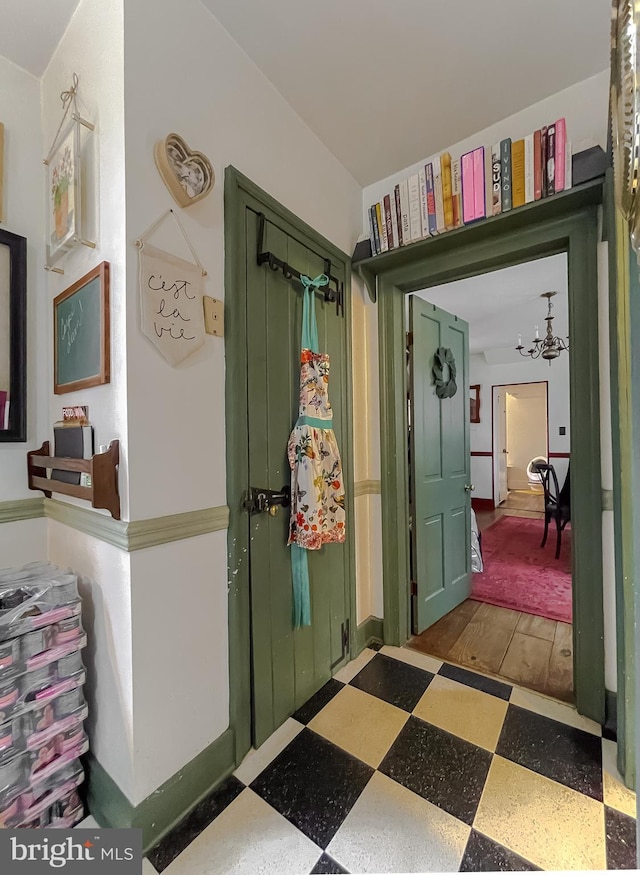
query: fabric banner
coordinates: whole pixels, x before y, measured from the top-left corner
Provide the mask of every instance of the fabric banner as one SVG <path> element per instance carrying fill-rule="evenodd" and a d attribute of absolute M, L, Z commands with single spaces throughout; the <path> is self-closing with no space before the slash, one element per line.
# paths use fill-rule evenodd
<path fill-rule="evenodd" d="M 169 363 L 175 367 L 202 346 L 205 340 L 205 331 L 203 309 L 204 279 L 201 267 L 150 245 L 145 242 L 139 251 L 139 287 L 141 306 L 141 326 L 144 333 Z"/>

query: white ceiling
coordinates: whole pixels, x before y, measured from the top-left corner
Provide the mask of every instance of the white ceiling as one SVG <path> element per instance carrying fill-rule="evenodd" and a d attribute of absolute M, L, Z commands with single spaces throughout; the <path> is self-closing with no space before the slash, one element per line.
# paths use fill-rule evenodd
<path fill-rule="evenodd" d="M 202 0 L 309 126 L 362 185 L 366 185 L 383 178 L 608 67 L 611 0 L 460 0 L 392 0 L 273 0 L 249 3 L 236 0 Z"/>
<path fill-rule="evenodd" d="M 0 0 L 0 55 L 27 70 L 37 77 L 42 75 L 80 0 Z"/>
<path fill-rule="evenodd" d="M 522 345 L 529 350 L 537 324 L 542 337 L 546 329 L 547 300 L 540 297 L 543 292 L 557 291 L 558 295 L 553 300 L 554 334 L 564 337 L 568 334 L 567 254 L 560 254 L 418 292 L 418 296 L 468 322 L 471 354 L 484 354 L 489 363 L 504 364 L 523 360 L 515 350 L 518 334 L 522 334 Z"/>

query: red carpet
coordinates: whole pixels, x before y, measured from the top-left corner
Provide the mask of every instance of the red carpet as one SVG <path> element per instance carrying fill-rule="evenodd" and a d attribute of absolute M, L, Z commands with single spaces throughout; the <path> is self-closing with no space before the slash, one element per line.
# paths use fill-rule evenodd
<path fill-rule="evenodd" d="M 571 530 L 568 526 L 562 534 L 562 546 L 559 560 L 555 560 L 556 537 L 555 526 L 550 526 L 547 542 L 544 548 L 540 547 L 545 521 L 536 519 L 504 516 L 482 533 L 482 548 L 484 572 L 473 574 L 471 599 L 568 623 L 572 622 L 571 555 Z"/>

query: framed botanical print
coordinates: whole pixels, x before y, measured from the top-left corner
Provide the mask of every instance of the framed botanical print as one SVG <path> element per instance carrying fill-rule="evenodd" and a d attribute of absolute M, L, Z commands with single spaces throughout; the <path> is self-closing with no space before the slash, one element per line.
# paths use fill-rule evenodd
<path fill-rule="evenodd" d="M 80 160 L 79 125 L 74 118 L 61 134 L 48 160 L 49 197 L 48 202 L 48 236 L 47 240 L 49 265 L 55 263 L 61 255 L 77 242 L 80 224 Z"/>
<path fill-rule="evenodd" d="M 55 298 L 53 303 L 54 331 L 54 394 L 62 394 L 103 384 L 110 382 L 110 329 L 109 306 L 109 262 L 103 262 Z"/>

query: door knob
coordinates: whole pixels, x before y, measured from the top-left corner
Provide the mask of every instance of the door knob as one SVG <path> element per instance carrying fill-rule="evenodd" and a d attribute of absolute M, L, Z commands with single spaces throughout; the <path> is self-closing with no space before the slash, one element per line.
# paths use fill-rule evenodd
<path fill-rule="evenodd" d="M 508 454 L 508 450 L 503 448 L 502 453 L 507 454 Z"/>
<path fill-rule="evenodd" d="M 475 485 L 471 484 L 466 484 L 464 487 L 465 491 L 467 492 L 471 492 L 475 490 Z"/>

